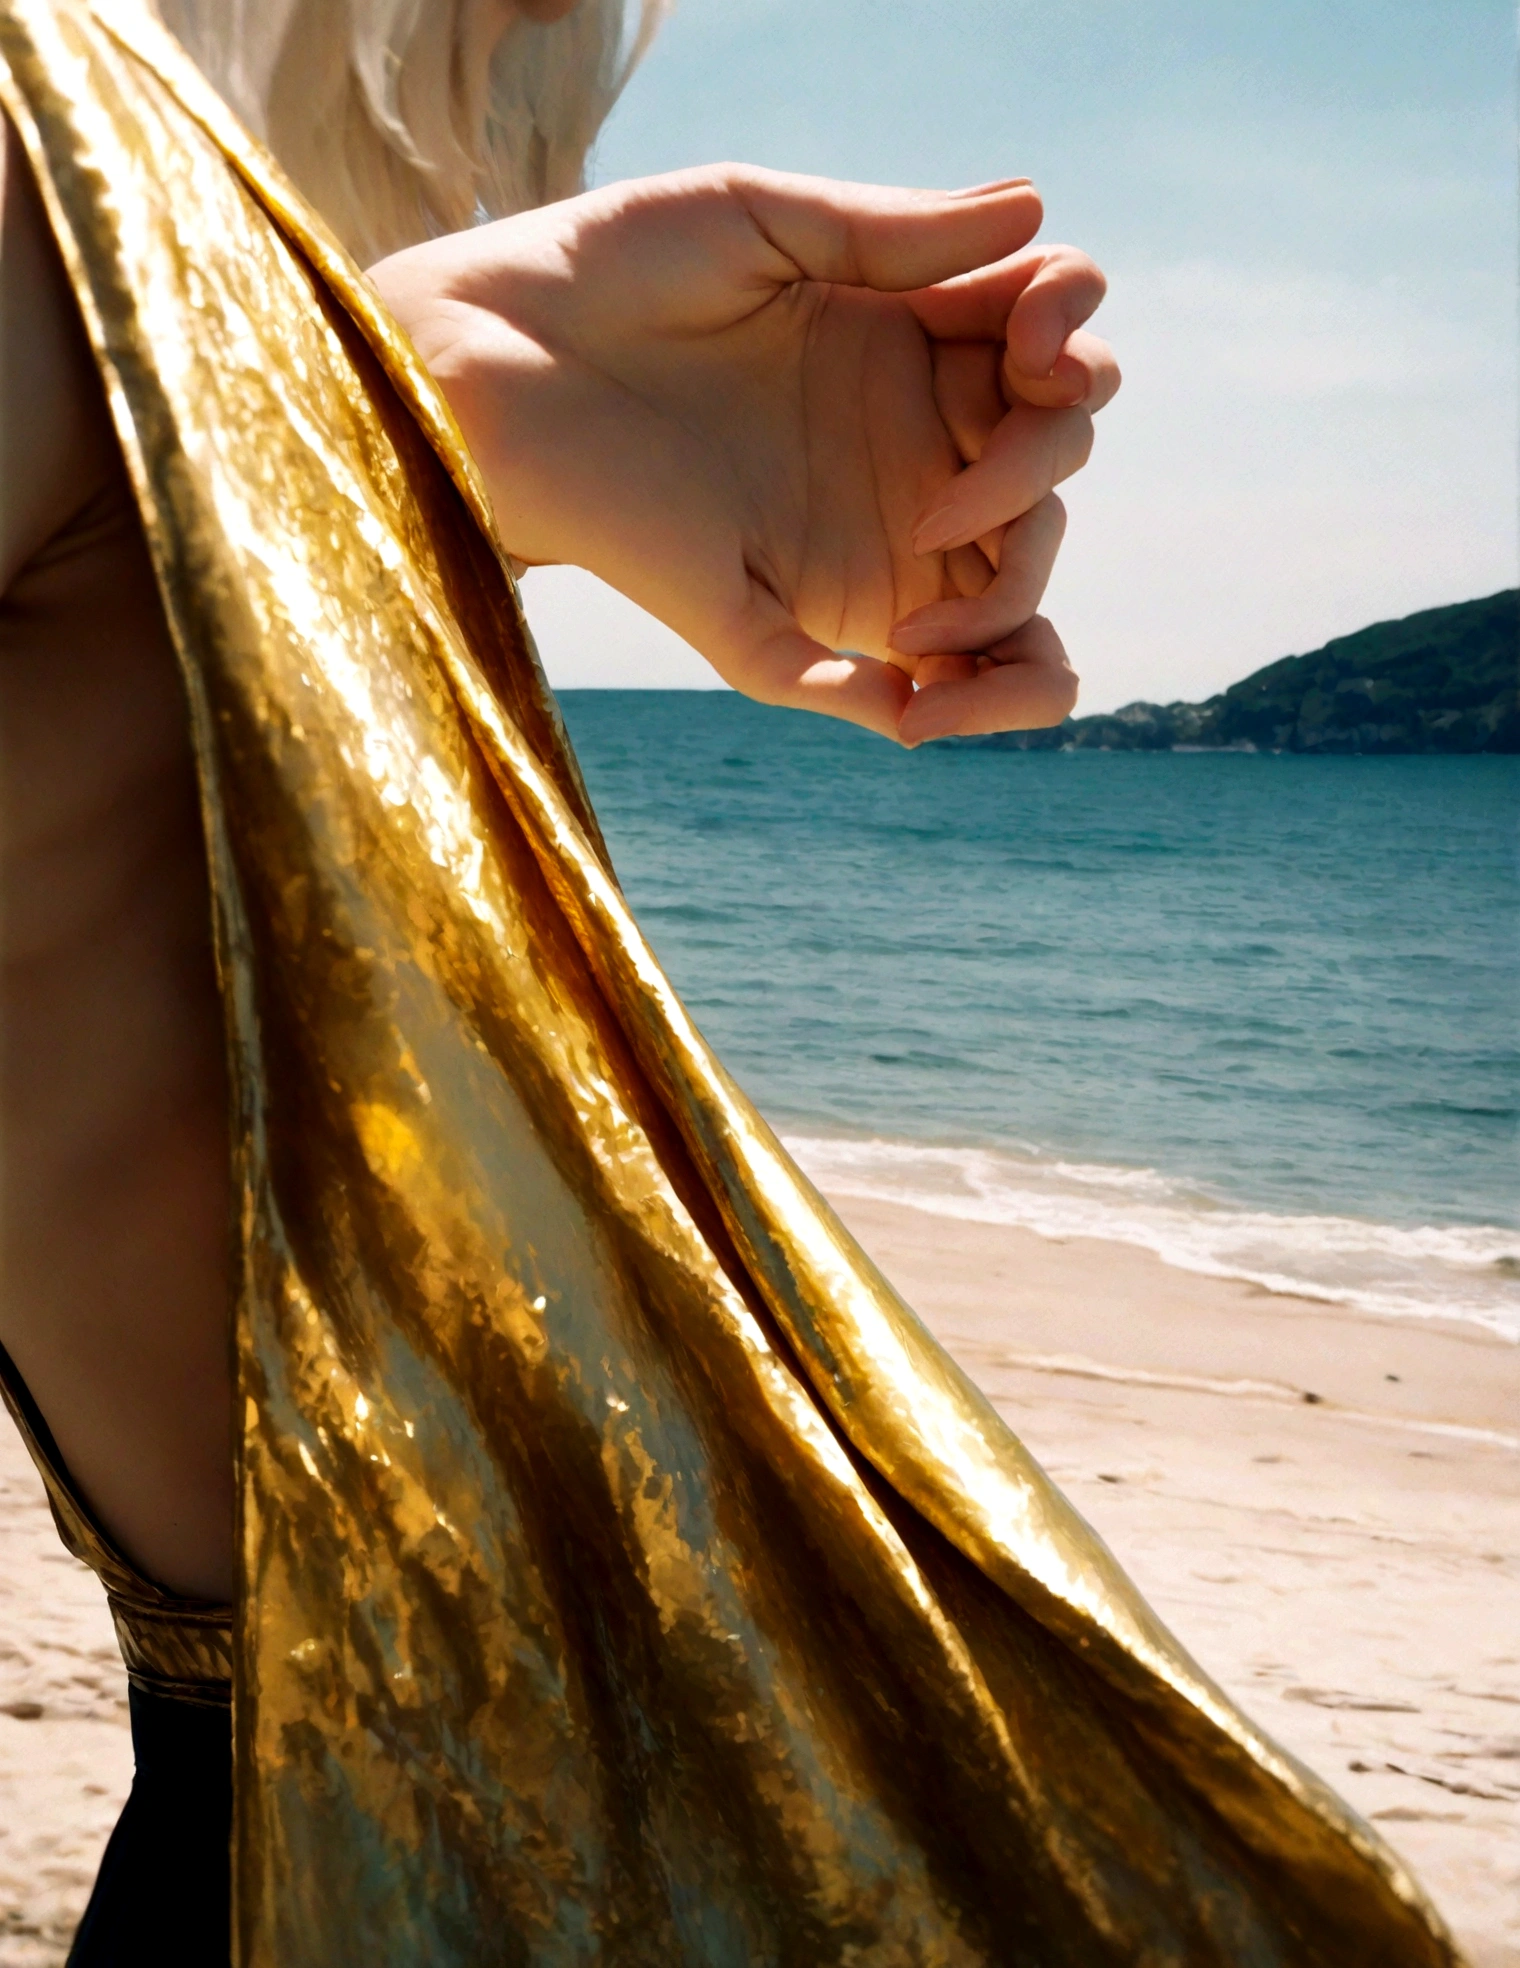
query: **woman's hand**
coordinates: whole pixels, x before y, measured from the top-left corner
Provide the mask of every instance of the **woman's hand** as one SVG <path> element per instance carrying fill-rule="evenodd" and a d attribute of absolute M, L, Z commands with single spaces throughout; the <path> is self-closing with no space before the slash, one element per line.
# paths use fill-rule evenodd
<path fill-rule="evenodd" d="M 730 166 L 622 184 L 412 249 L 380 264 L 371 275 L 446 392 L 487 481 L 505 546 L 525 563 L 570 562 L 592 570 L 688 639 L 732 685 L 756 699 L 841 715 L 903 741 L 1056 723 L 1074 704 L 1077 684 L 1053 629 L 1036 613 L 1065 525 L 1053 487 L 1087 461 L 1095 412 L 1119 384 L 1109 349 L 1081 327 L 1104 293 L 1102 274 L 1072 248 L 1030 246 L 1042 208 L 1025 180 L 948 194 L 849 185 Z"/>

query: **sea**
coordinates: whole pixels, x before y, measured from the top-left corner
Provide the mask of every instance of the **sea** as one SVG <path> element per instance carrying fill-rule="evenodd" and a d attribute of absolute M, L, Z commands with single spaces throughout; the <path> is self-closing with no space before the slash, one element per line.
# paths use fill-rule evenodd
<path fill-rule="evenodd" d="M 892 1199 L 945 1217 L 1138 1244 L 1175 1266 L 1385 1314 L 1470 1320 L 1520 1341 L 1520 878 L 1515 857 L 1520 758 L 1022 752 L 960 742 L 905 753 L 858 729 L 721 692 L 576 690 L 560 693 L 565 716 L 624 888 L 650 941 L 709 1041 L 819 1185 L 838 1195 Z"/>

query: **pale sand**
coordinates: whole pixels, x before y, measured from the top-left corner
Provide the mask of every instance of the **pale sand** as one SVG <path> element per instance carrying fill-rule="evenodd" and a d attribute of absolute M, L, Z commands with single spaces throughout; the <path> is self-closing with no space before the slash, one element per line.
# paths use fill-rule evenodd
<path fill-rule="evenodd" d="M 833 1198 L 844 1220 L 1096 1528 L 1193 1655 L 1265 1729 L 1329 1780 L 1409 1860 L 1480 1968 L 1520 1968 L 1520 1350 L 1473 1328 L 1368 1318 L 1173 1269 L 1135 1247 L 1087 1240 L 1058 1243 L 1019 1230 L 950 1220 L 878 1202 Z"/>
<path fill-rule="evenodd" d="M 58 1541 L 40 1482 L 8 1417 L 0 1411 L 0 1963 L 5 1968 L 54 1968 L 63 1961 L 107 1837 L 132 1776 L 125 1678 L 104 1596 L 92 1574 L 70 1557 Z"/>
<path fill-rule="evenodd" d="M 1099 1530 L 1197 1659 L 1266 1727 L 1376 1822 L 1418 1871 L 1480 1968 L 1520 1968 L 1520 1348 L 1457 1327 L 1380 1321 L 1172 1270 L 1140 1250 L 1099 1242 L 1054 1243 L 1023 1233 L 843 1197 L 840 1213 Z M 57 1968 L 130 1774 L 122 1676 L 99 1588 L 58 1548 L 40 1491 L 13 1431 L 0 1425 L 0 1968 Z"/>

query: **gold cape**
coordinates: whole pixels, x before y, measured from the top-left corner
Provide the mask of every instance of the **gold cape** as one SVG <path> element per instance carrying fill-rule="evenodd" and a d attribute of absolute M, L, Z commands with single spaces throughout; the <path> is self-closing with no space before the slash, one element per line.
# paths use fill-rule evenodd
<path fill-rule="evenodd" d="M 857 1248 L 705 1046 L 628 914 L 531 645 L 479 481 L 443 400 L 360 274 L 164 32 L 129 0 L 0 0 L 0 94 L 27 147 L 105 379 L 182 661 L 201 779 L 234 1087 L 241 1582 L 235 1646 L 235 1960 L 241 1968 L 473 1968 L 473 1964 L 954 1968 L 993 1963 L 1425 1968 L 1458 1960 L 1441 1921 L 1377 1834 L 1241 1714 L 1159 1624 L 1107 1550 Z"/>

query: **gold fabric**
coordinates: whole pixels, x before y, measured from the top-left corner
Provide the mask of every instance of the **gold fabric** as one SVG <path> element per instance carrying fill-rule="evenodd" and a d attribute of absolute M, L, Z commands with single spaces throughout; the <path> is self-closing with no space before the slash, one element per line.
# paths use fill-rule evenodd
<path fill-rule="evenodd" d="M 235 1650 L 236 1958 L 241 1968 L 581 1963 L 949 1968 L 992 1963 L 1426 1966 L 1458 1959 L 1438 1917 L 1377 1835 L 1234 1708 L 1159 1624 L 1104 1547 L 846 1235 L 706 1048 L 637 931 L 607 864 L 470 464 L 446 408 L 363 280 L 167 38 L 126 0 L 0 0 L 5 101 L 23 131 L 106 378 L 184 665 L 201 773 L 237 1106 L 241 1579 Z"/>
<path fill-rule="evenodd" d="M 142 1690 L 199 1705 L 226 1707 L 231 1701 L 231 1608 L 173 1594 L 140 1573 L 124 1556 L 79 1495 L 48 1428 L 6 1350 L 0 1346 L 0 1401 L 10 1414 L 42 1478 L 60 1539 L 68 1550 L 97 1574 L 103 1584 L 129 1681 Z"/>

